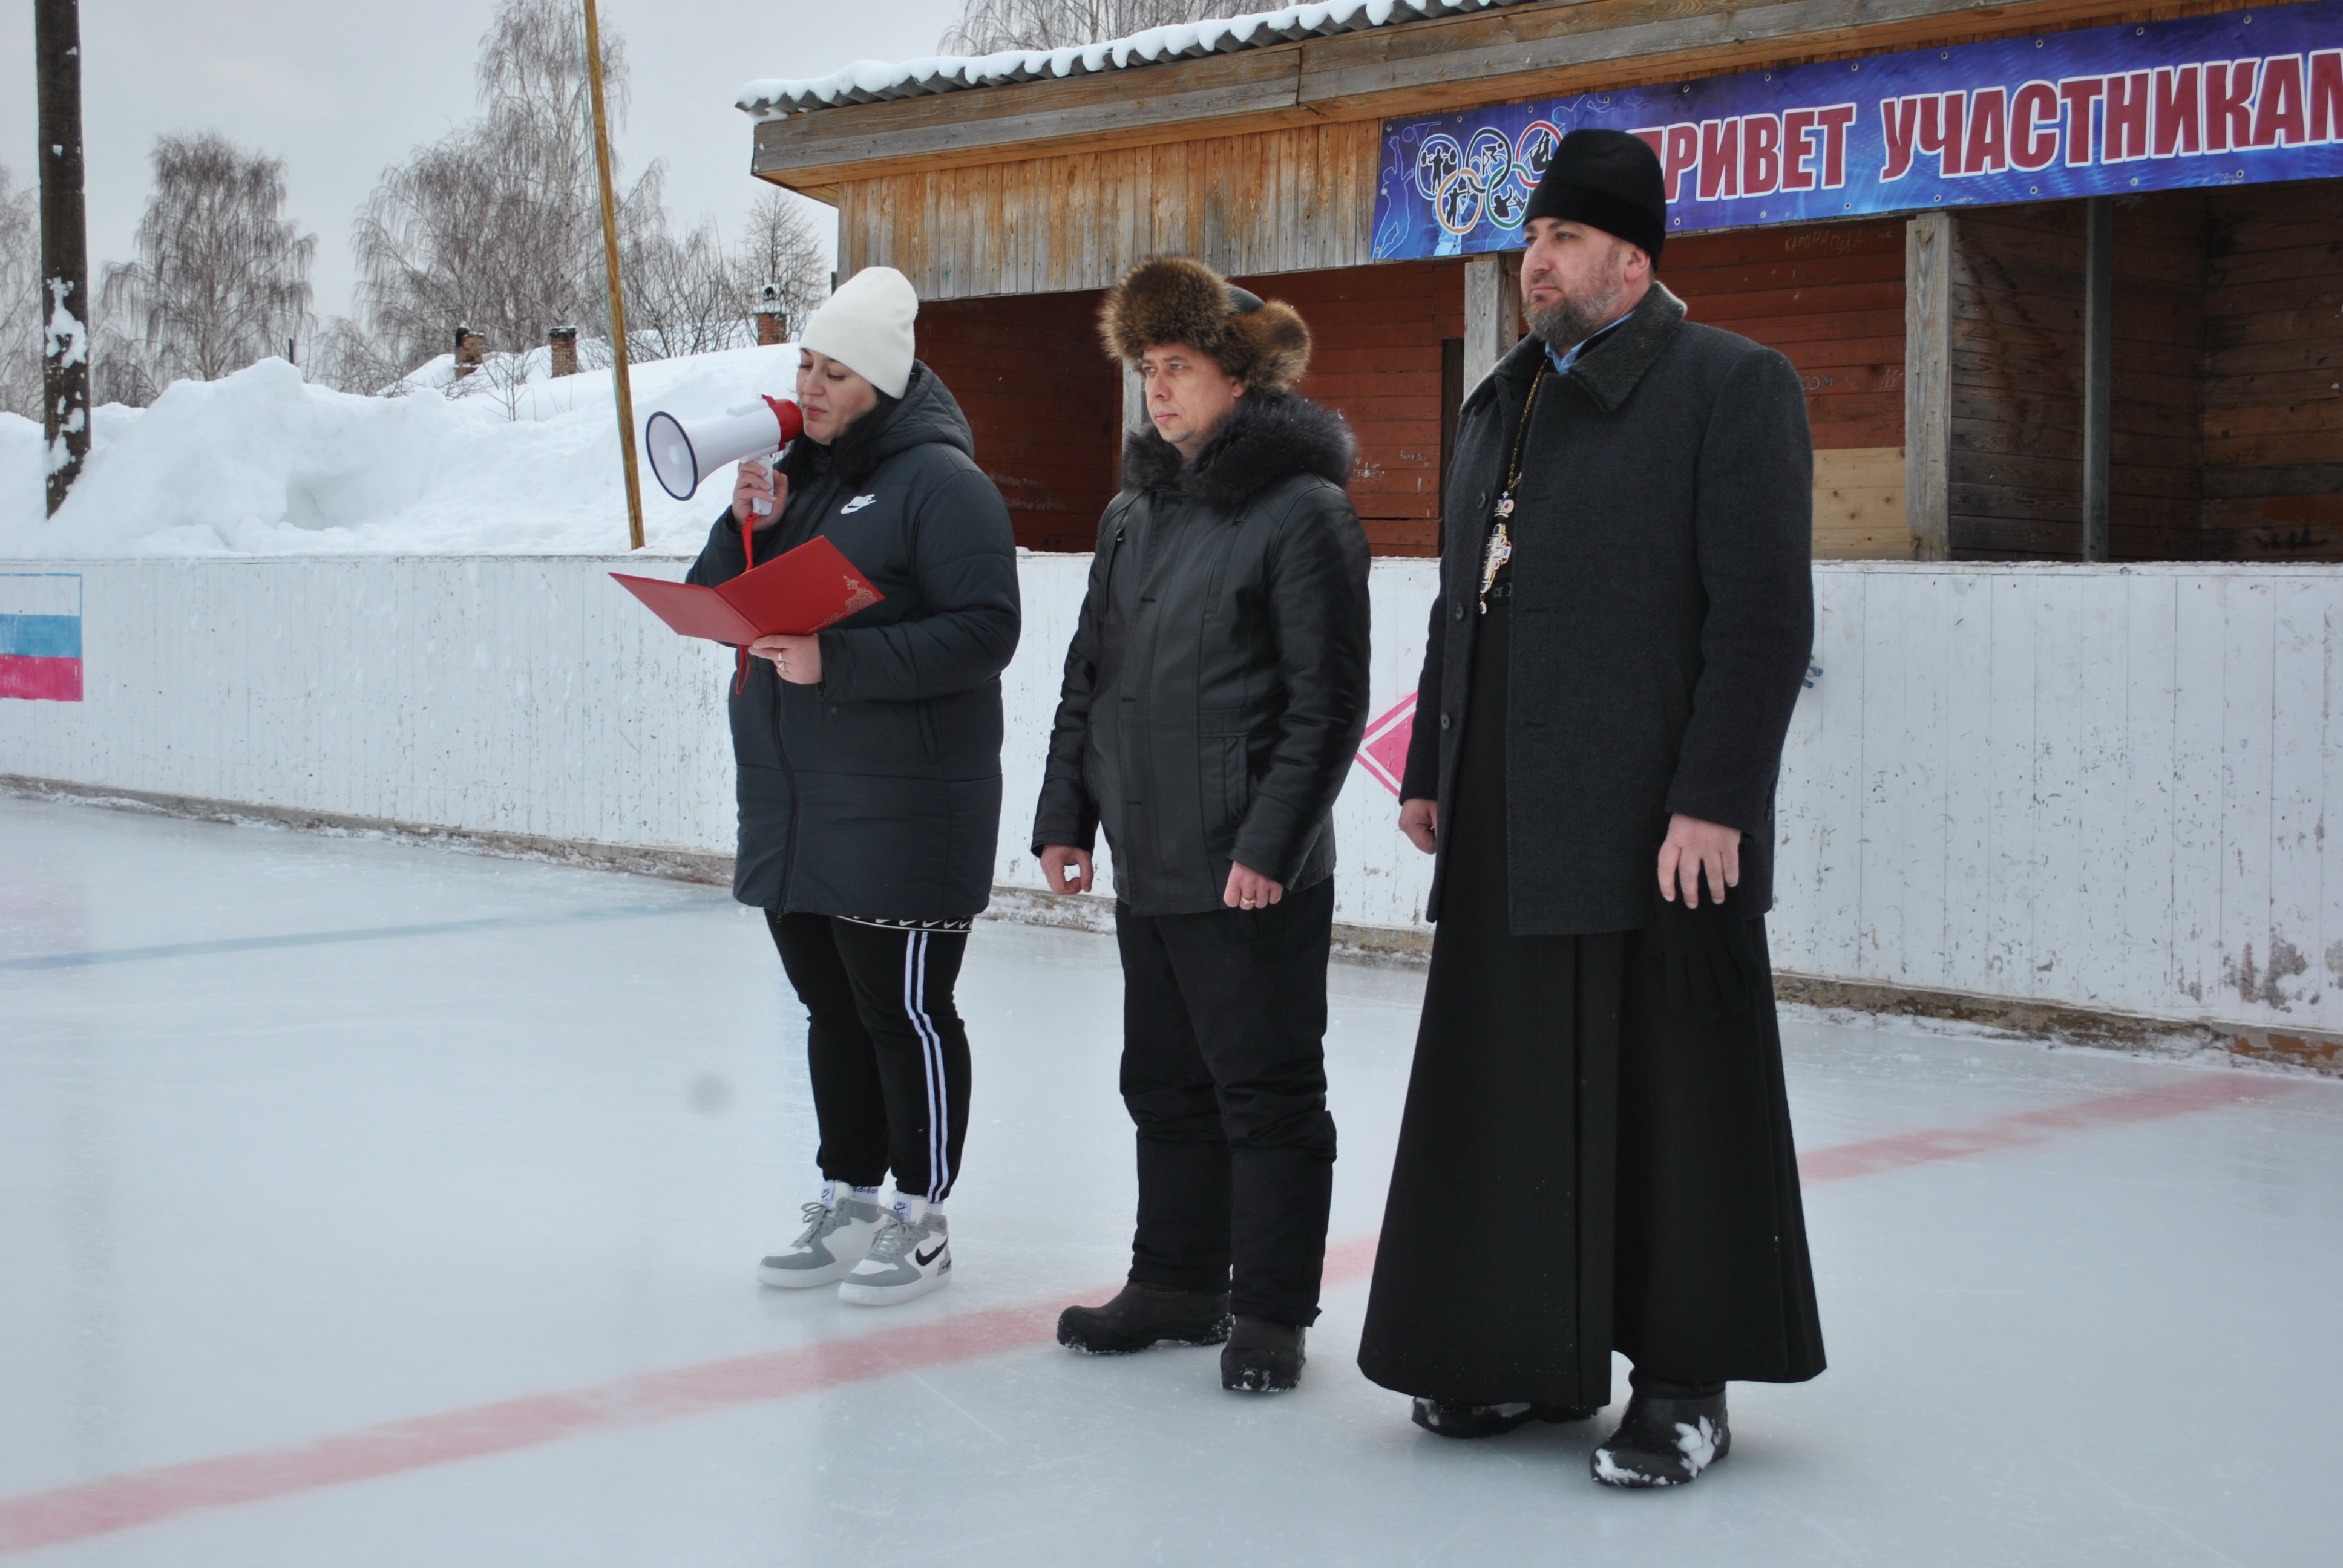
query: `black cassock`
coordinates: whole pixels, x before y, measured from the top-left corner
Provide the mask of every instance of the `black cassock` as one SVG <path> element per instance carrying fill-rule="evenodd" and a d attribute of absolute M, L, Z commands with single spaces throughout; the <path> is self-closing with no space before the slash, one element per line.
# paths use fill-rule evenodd
<path fill-rule="evenodd" d="M 1444 884 L 1420 1032 L 1359 1357 L 1369 1378 L 1396 1391 L 1465 1405 L 1525 1401 L 1594 1409 L 1610 1402 L 1611 1352 L 1621 1351 L 1645 1375 L 1683 1382 L 1805 1381 L 1825 1368 L 1772 998 L 1757 995 L 1743 1012 L 1704 1021 L 1671 1010 L 1653 944 L 1642 932 L 1513 936 L 1508 925 L 1505 723 L 1512 607 L 1493 598 L 1476 628 L 1470 694 L 1453 800 L 1443 822 Z"/>

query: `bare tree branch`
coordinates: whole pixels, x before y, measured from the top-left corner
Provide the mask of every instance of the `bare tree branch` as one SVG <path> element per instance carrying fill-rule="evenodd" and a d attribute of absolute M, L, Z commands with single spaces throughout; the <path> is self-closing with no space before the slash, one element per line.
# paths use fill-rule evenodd
<path fill-rule="evenodd" d="M 16 188 L 13 170 L 0 165 L 0 409 L 38 421 L 42 415 L 41 312 L 37 199 L 35 187 Z"/>
<path fill-rule="evenodd" d="M 1014 49 L 1048 50 L 1110 41 L 1159 26 L 1212 18 L 1222 18 L 1274 7 L 1262 0 L 964 0 L 960 21 L 945 34 L 937 47 L 945 54 L 976 55 Z"/>
<path fill-rule="evenodd" d="M 286 355 L 288 341 L 307 335 L 312 295 L 309 275 L 318 239 L 280 216 L 287 196 L 284 162 L 239 149 L 218 135 L 158 137 L 153 152 L 155 187 L 136 237 L 137 260 L 105 268 L 97 360 L 116 362 L 106 377 L 109 392 L 143 401 L 175 379 L 216 379 L 266 357 Z"/>

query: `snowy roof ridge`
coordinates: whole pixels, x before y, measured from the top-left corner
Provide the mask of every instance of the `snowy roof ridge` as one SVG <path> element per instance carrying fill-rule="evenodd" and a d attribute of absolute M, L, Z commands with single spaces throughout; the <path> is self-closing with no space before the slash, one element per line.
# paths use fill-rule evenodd
<path fill-rule="evenodd" d="M 1122 39 L 1051 51 L 1006 51 L 980 56 L 930 56 L 897 64 L 860 60 L 823 77 L 794 80 L 767 79 L 749 82 L 736 98 L 736 107 L 759 119 L 829 107 L 1124 69 L 1523 4 L 1528 0 L 1322 0 L 1273 11 L 1153 28 Z"/>

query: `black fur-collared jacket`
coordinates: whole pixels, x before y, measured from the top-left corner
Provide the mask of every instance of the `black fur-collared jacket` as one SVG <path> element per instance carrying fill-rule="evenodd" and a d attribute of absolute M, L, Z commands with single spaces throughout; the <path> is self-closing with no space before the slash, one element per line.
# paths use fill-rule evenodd
<path fill-rule="evenodd" d="M 1245 397 L 1190 464 L 1152 429 L 1126 437 L 1123 490 L 1105 510 L 1078 626 L 1068 656 L 1033 834 L 1035 853 L 1051 844 L 1091 849 L 1101 825 L 1110 839 L 1117 899 L 1141 916 L 1219 910 L 1232 860 L 1299 891 L 1332 876 L 1335 857 L 1331 812 L 1362 736 L 1369 697 L 1369 546 L 1344 488 L 1354 448 L 1341 416 L 1292 394 Z"/>

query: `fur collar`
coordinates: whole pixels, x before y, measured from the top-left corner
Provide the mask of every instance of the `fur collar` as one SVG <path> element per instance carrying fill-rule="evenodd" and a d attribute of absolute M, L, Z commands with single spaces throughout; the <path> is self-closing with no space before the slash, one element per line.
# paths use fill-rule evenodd
<path fill-rule="evenodd" d="M 1254 396 L 1246 396 L 1189 465 L 1178 451 L 1151 427 L 1126 435 L 1123 466 L 1124 484 L 1130 489 L 1172 488 L 1221 510 L 1233 510 L 1266 487 L 1297 475 L 1313 474 L 1346 489 L 1353 465 L 1354 441 L 1342 415 L 1297 395 Z"/>

